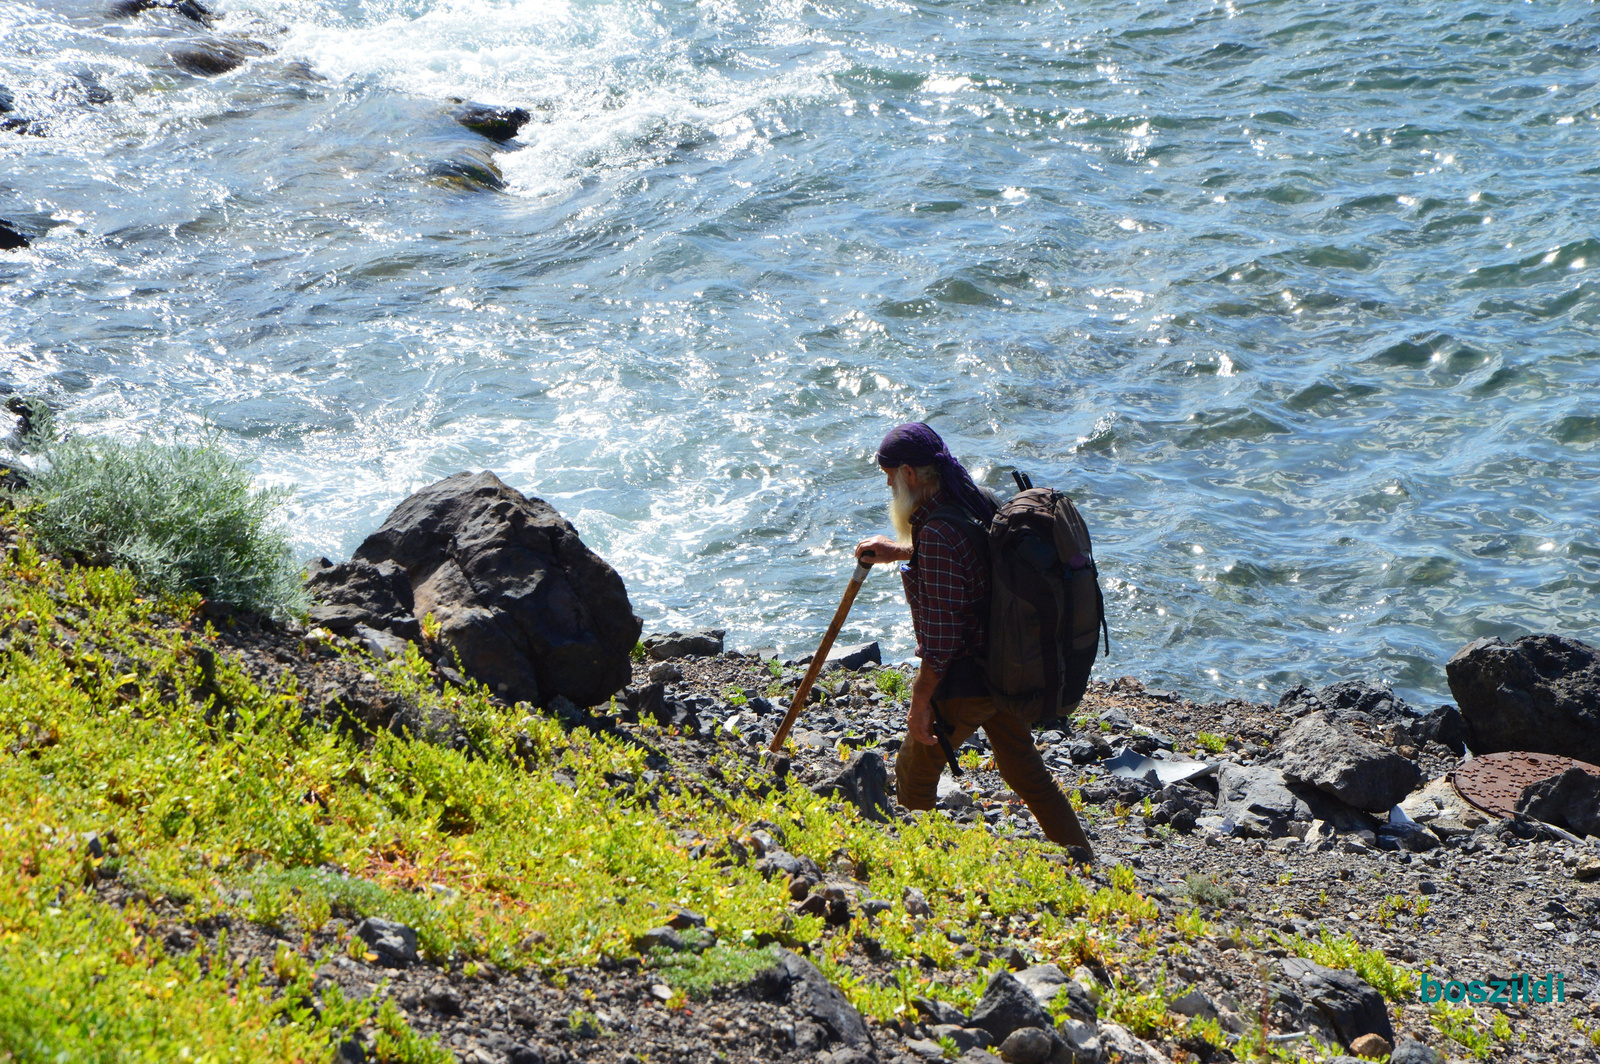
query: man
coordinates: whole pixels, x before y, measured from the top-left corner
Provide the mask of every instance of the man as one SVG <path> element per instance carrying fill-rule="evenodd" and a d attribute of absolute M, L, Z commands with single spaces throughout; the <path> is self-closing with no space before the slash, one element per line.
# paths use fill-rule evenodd
<path fill-rule="evenodd" d="M 937 721 L 955 750 L 981 726 L 987 735 L 1000 776 L 1024 800 L 1051 842 L 1092 850 L 1072 807 L 1033 743 L 1031 725 L 1010 712 L 995 710 L 983 673 L 989 593 L 988 559 L 982 541 L 959 521 L 935 512 L 943 507 L 958 507 L 986 529 L 998 506 L 992 496 L 979 488 L 932 428 L 920 422 L 898 426 L 883 439 L 876 456 L 891 491 L 890 516 L 895 538 L 875 536 L 862 540 L 855 549 L 856 560 L 865 564 L 899 563 L 915 631 L 920 664 L 907 717 L 908 737 L 895 758 L 898 801 L 909 810 L 933 809 L 945 757 L 933 732 Z"/>

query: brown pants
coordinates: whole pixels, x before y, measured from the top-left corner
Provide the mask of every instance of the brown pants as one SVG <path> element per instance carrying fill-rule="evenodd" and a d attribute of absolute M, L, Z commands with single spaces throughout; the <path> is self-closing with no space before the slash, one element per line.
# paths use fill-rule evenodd
<path fill-rule="evenodd" d="M 1092 848 L 1064 792 L 1044 764 L 1028 724 L 1009 712 L 997 712 L 990 697 L 946 699 L 935 704 L 938 714 L 953 730 L 948 739 L 955 750 L 981 726 L 987 734 L 1000 776 L 1027 805 L 1047 838 L 1058 845 Z M 924 745 L 907 735 L 894 761 L 898 802 L 909 810 L 929 810 L 935 806 L 939 776 L 947 763 L 940 745 Z"/>

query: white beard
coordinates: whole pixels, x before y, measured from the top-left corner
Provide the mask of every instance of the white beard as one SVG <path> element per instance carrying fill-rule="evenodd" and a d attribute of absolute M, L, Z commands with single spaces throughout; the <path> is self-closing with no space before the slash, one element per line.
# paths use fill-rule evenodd
<path fill-rule="evenodd" d="M 897 476 L 892 482 L 889 509 L 890 523 L 897 543 L 908 546 L 913 544 L 913 529 L 911 521 L 912 516 L 925 500 L 919 494 L 913 493 L 902 477 Z"/>

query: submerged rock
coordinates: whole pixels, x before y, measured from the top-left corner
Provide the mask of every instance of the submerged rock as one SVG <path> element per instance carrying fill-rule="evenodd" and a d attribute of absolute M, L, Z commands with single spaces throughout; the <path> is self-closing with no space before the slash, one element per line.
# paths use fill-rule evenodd
<path fill-rule="evenodd" d="M 531 117 L 528 111 L 520 107 L 505 107 L 466 102 L 456 110 L 453 117 L 461 125 L 491 140 L 502 143 L 513 139 Z"/>
<path fill-rule="evenodd" d="M 113 17 L 128 18 L 151 10 L 169 10 L 183 17 L 205 26 L 210 26 L 216 17 L 213 11 L 199 0 L 116 0 L 109 9 L 109 14 Z"/>
<path fill-rule="evenodd" d="M 170 52 L 169 56 L 177 67 L 187 73 L 204 77 L 216 77 L 236 69 L 252 58 L 271 53 L 270 49 L 254 42 L 238 41 L 210 41 L 189 44 Z"/>
<path fill-rule="evenodd" d="M 573 526 L 543 500 L 524 496 L 492 474 L 462 472 L 422 489 L 398 505 L 383 525 L 360 545 L 352 560 L 379 568 L 390 562 L 404 571 L 412 587 L 414 614 L 432 616 L 439 623 L 438 645 L 459 658 L 466 671 L 508 700 L 546 704 L 560 695 L 583 707 L 604 702 L 627 684 L 631 674 L 630 653 L 643 624 L 633 613 L 620 575 L 582 542 Z"/>
<path fill-rule="evenodd" d="M 485 152 L 467 148 L 456 158 L 436 162 L 428 168 L 428 175 L 444 184 L 467 191 L 504 191 L 507 186 L 502 171 Z"/>
<path fill-rule="evenodd" d="M 1554 754 L 1600 763 L 1600 652 L 1585 643 L 1557 635 L 1543 634 L 1524 637 L 1509 645 L 1498 639 L 1479 639 L 1465 646 L 1447 663 L 1447 680 L 1470 732 L 1469 744 L 1475 755 L 1517 749 Z"/>

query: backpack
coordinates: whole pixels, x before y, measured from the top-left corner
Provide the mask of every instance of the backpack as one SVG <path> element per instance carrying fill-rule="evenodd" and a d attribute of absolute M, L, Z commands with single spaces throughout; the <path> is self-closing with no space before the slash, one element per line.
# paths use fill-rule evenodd
<path fill-rule="evenodd" d="M 1026 473 L 1013 473 L 1020 492 L 1001 505 L 986 529 L 962 508 L 940 507 L 941 515 L 956 519 L 988 557 L 991 573 L 987 656 L 983 666 L 995 705 L 1036 724 L 1071 714 L 1084 695 L 1103 631 L 1109 655 L 1109 632 L 1090 535 L 1078 509 L 1066 494 L 1051 488 L 1035 488 Z"/>

